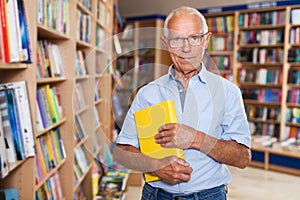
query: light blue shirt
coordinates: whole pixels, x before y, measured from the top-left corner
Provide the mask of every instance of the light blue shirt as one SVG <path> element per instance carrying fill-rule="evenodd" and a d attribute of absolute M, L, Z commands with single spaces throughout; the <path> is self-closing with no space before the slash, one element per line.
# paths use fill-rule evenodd
<path fill-rule="evenodd" d="M 221 77 L 210 72 L 203 66 L 200 72 L 195 76 L 190 79 L 185 95 L 184 106 L 181 106 L 180 91 L 178 88 L 176 80 L 172 74 L 173 68 L 170 66 L 169 73 L 157 79 L 140 89 L 127 114 L 121 131 L 117 139 L 117 143 L 122 144 L 128 144 L 139 148 L 136 128 L 133 113 L 139 110 L 157 103 L 170 99 L 174 100 L 176 108 L 177 117 L 180 124 L 184 124 L 216 138 L 224 140 L 234 140 L 250 148 L 251 136 L 247 121 L 240 89 L 233 83 Z M 187 194 L 198 191 L 215 187 L 224 184 L 228 184 L 231 180 L 231 175 L 225 164 L 220 163 L 198 150 L 194 149 L 185 149 L 184 154 L 185 160 L 189 163 L 193 170 L 190 181 L 174 185 L 170 185 L 161 181 L 149 182 L 152 186 L 161 188 L 172 193 L 183 193 Z"/>

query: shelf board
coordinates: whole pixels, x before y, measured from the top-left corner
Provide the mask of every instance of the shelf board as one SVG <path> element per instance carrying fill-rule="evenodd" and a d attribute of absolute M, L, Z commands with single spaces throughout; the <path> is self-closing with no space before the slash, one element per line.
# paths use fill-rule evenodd
<path fill-rule="evenodd" d="M 81 81 L 89 79 L 90 76 L 88 75 L 79 75 L 81 76 L 76 76 L 76 81 Z"/>
<path fill-rule="evenodd" d="M 300 85 L 296 84 L 292 84 L 288 83 L 288 87 L 291 88 L 296 88 L 300 89 Z"/>
<path fill-rule="evenodd" d="M 101 103 L 105 100 L 102 98 L 99 99 L 94 102 L 94 105 L 96 105 Z"/>
<path fill-rule="evenodd" d="M 24 160 L 22 160 L 14 162 L 10 162 L 9 164 L 9 168 L 8 175 L 6 176 L 10 176 L 9 175 L 12 171 L 16 169 L 24 163 L 27 159 L 26 157 Z"/>
<path fill-rule="evenodd" d="M 66 122 L 66 118 L 64 116 L 59 122 L 55 123 L 43 130 L 38 132 L 35 136 L 36 138 L 41 136 L 43 135 L 49 131 L 59 126 L 65 122 Z"/>
<path fill-rule="evenodd" d="M 279 102 L 262 102 L 255 100 L 244 99 L 244 103 L 247 104 L 259 105 L 266 106 L 279 106 L 277 107 L 281 106 L 281 103 Z"/>
<path fill-rule="evenodd" d="M 300 62 L 293 62 L 288 64 L 290 64 L 290 66 L 295 67 L 299 67 L 300 69 Z"/>
<path fill-rule="evenodd" d="M 256 48 L 254 47 L 261 48 L 283 48 L 284 46 L 284 44 L 283 43 L 280 43 L 276 44 L 243 44 L 239 46 L 240 50 L 242 48 Z"/>
<path fill-rule="evenodd" d="M 92 15 L 91 11 L 87 8 L 79 1 L 77 1 L 77 8 L 83 13 L 87 15 Z"/>
<path fill-rule="evenodd" d="M 0 63 L 0 70 L 5 69 L 3 70 L 9 69 L 7 70 L 18 69 L 24 69 L 28 68 L 29 64 L 25 63 Z"/>
<path fill-rule="evenodd" d="M 74 141 L 78 143 L 75 143 L 74 148 L 78 148 L 78 147 L 83 145 L 88 139 L 88 136 L 86 136 L 79 141 L 77 142 L 78 141 Z"/>
<path fill-rule="evenodd" d="M 280 124 L 280 121 L 270 120 L 259 119 L 255 118 L 256 119 L 252 118 L 248 118 L 248 121 L 254 122 L 267 123 L 276 124 Z"/>
<path fill-rule="evenodd" d="M 100 123 L 98 123 L 100 124 L 95 127 L 94 128 L 94 132 L 99 130 L 101 128 L 102 124 Z"/>
<path fill-rule="evenodd" d="M 40 84 L 51 83 L 62 82 L 68 79 L 65 77 L 56 77 L 54 78 L 38 78 L 37 81 L 38 86 Z"/>
<path fill-rule="evenodd" d="M 292 49 L 293 48 L 298 47 L 300 47 L 300 43 L 294 43 L 296 44 L 291 44 Z"/>
<path fill-rule="evenodd" d="M 262 68 L 260 67 L 282 67 L 283 65 L 283 63 L 282 62 L 270 63 L 261 63 L 245 62 L 240 62 L 242 66 L 247 66 L 258 67 Z"/>
<path fill-rule="evenodd" d="M 78 40 L 76 41 L 76 45 L 79 49 L 84 48 L 92 48 L 93 46 L 89 43 L 84 41 Z"/>
<path fill-rule="evenodd" d="M 249 87 L 254 88 L 252 87 L 259 88 L 281 88 L 282 86 L 282 84 L 264 83 L 266 84 L 258 84 L 254 82 L 240 82 L 239 85 L 243 87 Z"/>
<path fill-rule="evenodd" d="M 265 30 L 269 29 L 267 30 L 272 29 L 283 29 L 285 28 L 285 24 L 280 24 L 282 25 L 261 25 L 246 27 L 239 27 L 240 31 L 247 30 Z"/>
<path fill-rule="evenodd" d="M 293 28 L 300 27 L 300 24 L 291 24 L 290 27 Z"/>
<path fill-rule="evenodd" d="M 72 39 L 64 33 L 62 33 L 56 30 L 49 27 L 45 26 L 41 24 L 38 24 L 37 27 L 38 34 L 38 38 L 56 39 L 64 40 L 67 40 Z"/>
<path fill-rule="evenodd" d="M 82 182 L 85 178 L 90 170 L 91 170 L 92 166 L 92 164 L 90 164 L 87 169 L 80 178 L 81 179 L 77 180 L 77 182 L 73 189 L 73 192 L 76 192 L 79 187 L 80 186 Z"/>
<path fill-rule="evenodd" d="M 300 127 L 300 123 L 299 123 L 285 122 L 286 127 L 287 126 L 298 127 L 299 128 Z"/>
<path fill-rule="evenodd" d="M 227 56 L 232 56 L 233 55 L 233 51 L 224 51 L 226 50 L 222 51 L 217 50 L 215 51 L 210 51 L 207 53 L 211 56 L 224 56 L 222 55 Z"/>
<path fill-rule="evenodd" d="M 86 105 L 78 111 L 75 111 L 75 115 L 79 115 L 87 110 L 88 110 L 89 107 L 90 106 Z"/>
<path fill-rule="evenodd" d="M 66 159 L 63 159 L 55 168 L 51 169 L 49 173 L 47 173 L 43 180 L 38 183 L 38 185 L 36 185 L 35 190 L 36 190 L 44 184 L 50 177 L 56 173 L 61 166 L 65 163 Z"/>

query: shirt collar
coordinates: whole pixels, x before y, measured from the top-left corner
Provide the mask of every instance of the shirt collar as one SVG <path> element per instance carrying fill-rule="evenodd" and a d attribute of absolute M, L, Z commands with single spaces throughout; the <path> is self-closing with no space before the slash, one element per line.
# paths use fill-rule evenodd
<path fill-rule="evenodd" d="M 202 67 L 200 71 L 197 75 L 198 76 L 200 81 L 205 84 L 206 84 L 206 77 L 205 79 L 207 71 L 206 68 L 202 62 Z M 169 68 L 168 75 L 169 73 L 169 78 L 172 80 L 176 80 L 176 79 L 174 75 L 174 65 L 172 64 Z"/>

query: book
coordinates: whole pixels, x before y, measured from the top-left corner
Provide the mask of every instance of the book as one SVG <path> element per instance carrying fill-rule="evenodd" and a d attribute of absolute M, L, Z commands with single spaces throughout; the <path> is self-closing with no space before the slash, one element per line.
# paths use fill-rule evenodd
<path fill-rule="evenodd" d="M 3 200 L 16 200 L 20 199 L 17 197 L 19 197 L 18 190 L 17 188 L 8 188 L 10 189 L 6 189 L 0 190 L 0 199 Z"/>
<path fill-rule="evenodd" d="M 137 111 L 134 114 L 138 136 L 139 143 L 140 147 L 140 151 L 144 154 L 150 157 L 159 159 L 164 158 L 170 156 L 176 156 L 184 159 L 184 154 L 182 149 L 176 148 L 165 148 L 155 142 L 154 135 L 158 134 L 158 128 L 164 124 L 169 123 L 177 123 L 177 119 L 175 105 L 173 100 L 167 100 Z M 148 173 L 145 173 L 144 175 L 146 183 L 147 182 L 159 180 L 159 178 Z"/>

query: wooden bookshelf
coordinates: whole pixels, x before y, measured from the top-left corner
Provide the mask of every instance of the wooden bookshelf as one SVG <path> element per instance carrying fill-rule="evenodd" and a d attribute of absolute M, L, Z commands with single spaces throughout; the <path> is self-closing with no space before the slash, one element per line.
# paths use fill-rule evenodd
<path fill-rule="evenodd" d="M 4 179 L 0 179 L 0 189 L 11 188 L 17 188 L 19 193 L 19 199 L 35 199 L 37 190 L 53 175 L 58 172 L 63 196 L 64 199 L 76 199 L 77 194 L 82 195 L 78 198 L 93 199 L 92 186 L 92 164 L 94 155 L 93 148 L 97 149 L 97 153 L 103 154 L 102 146 L 105 142 L 105 138 L 111 138 L 111 127 L 107 125 L 111 123 L 111 78 L 109 65 L 112 55 L 112 44 L 110 39 L 112 35 L 113 4 L 113 0 L 84 1 L 89 2 L 90 6 L 88 7 L 78 0 L 72 0 L 68 1 L 65 9 L 67 18 L 65 22 L 65 26 L 61 28 L 54 28 L 45 23 L 41 23 L 37 20 L 40 16 L 37 12 L 39 4 L 44 1 L 29 0 L 24 3 L 30 40 L 32 63 L 27 64 L 23 63 L 1 63 L 0 68 L 0 82 L 4 83 L 18 81 L 27 81 L 28 93 L 32 122 L 35 132 L 35 140 L 37 141 L 46 135 L 52 130 L 59 129 L 61 139 L 65 150 L 66 158 L 55 167 L 45 174 L 44 179 L 36 184 L 36 162 L 35 157 L 30 157 L 25 160 L 17 162 L 14 167 Z M 45 85 L 55 86 L 59 89 L 59 93 L 63 116 L 59 121 L 54 123 L 40 131 L 36 131 L 36 103 L 37 89 Z M 37 46 L 39 40 L 45 40 L 57 45 L 60 51 L 62 59 L 64 75 L 60 77 L 56 77 L 36 78 L 37 70 Z M 75 177 L 73 169 L 74 165 L 74 149 L 80 146 L 83 148 L 86 154 L 89 165 L 81 178 L 74 185 Z M 75 124 L 75 115 L 80 115 L 88 137 L 74 146 Z M 76 70 L 76 52 L 80 50 L 86 52 L 85 64 L 89 73 L 77 76 L 75 72 Z M 74 94 L 76 83 L 81 83 L 84 93 L 83 95 L 86 103 L 80 110 L 74 110 Z M 84 28 L 90 27 L 88 37 L 78 38 L 78 13 L 79 11 L 89 19 L 88 26 L 86 23 Z M 94 123 L 95 113 L 99 119 L 98 125 Z M 102 29 L 101 38 L 97 31 L 97 27 Z M 95 143 L 95 137 L 99 137 L 100 145 Z M 106 45 L 99 45 L 107 39 Z M 98 95 L 98 99 L 95 99 L 95 94 L 96 90 Z"/>

